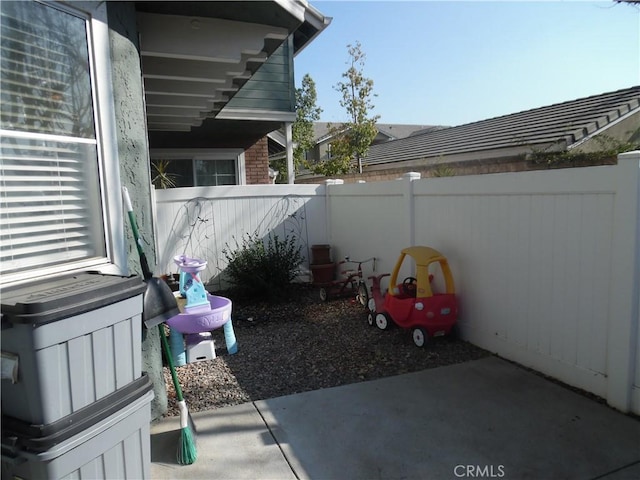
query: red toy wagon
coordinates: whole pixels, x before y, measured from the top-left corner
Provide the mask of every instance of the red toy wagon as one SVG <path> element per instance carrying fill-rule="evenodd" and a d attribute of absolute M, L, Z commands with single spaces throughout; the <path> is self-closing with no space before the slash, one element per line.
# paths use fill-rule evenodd
<path fill-rule="evenodd" d="M 422 246 L 412 246 L 402 250 L 391 276 L 388 291 L 383 294 L 380 287 L 381 279 L 391 274 L 385 274 L 373 277 L 372 295 L 368 303 L 369 310 L 368 323 L 376 326 L 382 330 L 386 330 L 392 322 L 403 328 L 412 330 L 412 337 L 416 346 L 421 347 L 425 345 L 429 337 L 455 335 L 458 309 L 453 278 L 446 257 L 433 248 Z M 398 275 L 404 260 L 408 256 L 415 261 L 416 277 L 408 277 L 398 284 Z M 444 293 L 434 292 L 434 275 L 441 275 L 444 283 Z"/>

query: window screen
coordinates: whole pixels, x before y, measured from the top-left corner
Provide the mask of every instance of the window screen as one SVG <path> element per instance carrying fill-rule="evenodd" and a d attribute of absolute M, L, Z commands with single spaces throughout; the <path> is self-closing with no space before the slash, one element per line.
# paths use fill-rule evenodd
<path fill-rule="evenodd" d="M 196 186 L 203 186 L 236 185 L 236 163 L 235 159 L 225 160 L 195 159 Z"/>
<path fill-rule="evenodd" d="M 97 139 L 94 124 L 94 110 L 86 19 L 51 6 L 29 1 L 22 2 L 2 1 L 0 5 L 1 74 L 0 83 L 1 104 L 0 135 L 0 274 L 106 256 L 106 251 L 100 191 Z"/>

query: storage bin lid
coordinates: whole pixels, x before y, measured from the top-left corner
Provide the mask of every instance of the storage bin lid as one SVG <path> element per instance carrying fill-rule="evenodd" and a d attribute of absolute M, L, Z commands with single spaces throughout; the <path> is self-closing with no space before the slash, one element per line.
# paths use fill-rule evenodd
<path fill-rule="evenodd" d="M 3 326 L 14 323 L 43 324 L 80 314 L 144 293 L 146 285 L 139 276 L 126 276 L 108 275 L 89 271 L 73 274 L 53 277 L 12 287 L 5 288 L 0 291 L 2 322 Z"/>
<path fill-rule="evenodd" d="M 113 415 L 126 416 L 126 409 L 153 390 L 153 384 L 147 373 L 143 373 L 141 377 L 95 402 L 86 406 L 79 410 L 52 423 L 44 425 L 32 425 L 9 416 L 2 415 L 2 428 L 0 445 L 5 449 L 21 452 L 43 452 L 77 435 L 90 432 L 96 429 L 96 425 Z"/>

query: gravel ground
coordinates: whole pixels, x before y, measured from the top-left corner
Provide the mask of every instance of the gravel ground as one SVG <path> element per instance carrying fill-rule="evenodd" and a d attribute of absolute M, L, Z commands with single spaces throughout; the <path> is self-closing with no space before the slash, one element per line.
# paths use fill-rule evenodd
<path fill-rule="evenodd" d="M 226 352 L 222 328 L 213 332 L 217 355 L 215 359 L 188 364 L 177 368 L 180 384 L 190 413 L 307 391 L 359 382 L 477 359 L 490 353 L 463 341 L 438 338 L 431 340 L 427 347 L 420 349 L 413 344 L 410 332 L 395 327 L 385 332 L 368 325 L 366 309 L 352 298 L 337 298 L 324 303 L 320 301 L 317 289 L 310 286 L 300 286 L 296 291 L 293 300 L 276 304 L 249 302 L 234 299 L 232 318 L 239 349 L 236 354 L 230 355 Z M 163 369 L 169 397 L 169 416 L 179 415 L 175 403 L 175 393 L 168 368 Z"/>

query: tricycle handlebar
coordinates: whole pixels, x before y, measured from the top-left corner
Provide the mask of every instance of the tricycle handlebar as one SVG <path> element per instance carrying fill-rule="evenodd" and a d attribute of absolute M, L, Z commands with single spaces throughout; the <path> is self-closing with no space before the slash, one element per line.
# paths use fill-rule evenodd
<path fill-rule="evenodd" d="M 357 260 L 351 260 L 349 256 L 345 256 L 343 261 L 339 262 L 340 263 L 351 263 L 358 264 L 359 266 L 370 261 L 373 261 L 373 269 L 375 272 L 375 262 L 376 258 L 375 257 L 371 257 L 367 259 L 359 261 Z"/>

